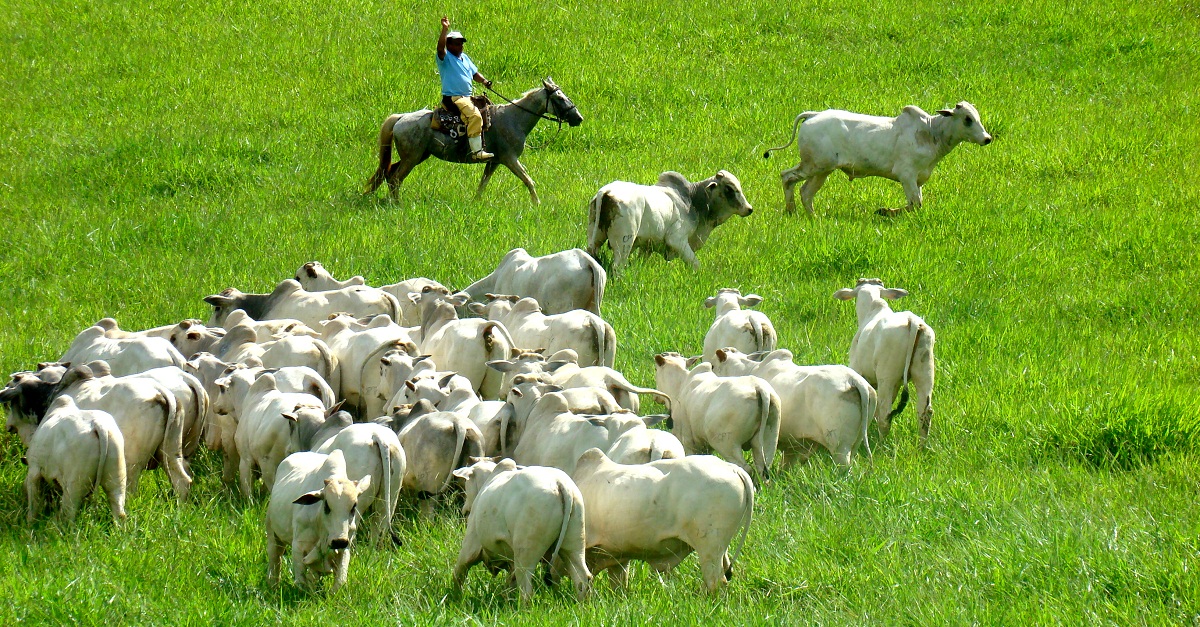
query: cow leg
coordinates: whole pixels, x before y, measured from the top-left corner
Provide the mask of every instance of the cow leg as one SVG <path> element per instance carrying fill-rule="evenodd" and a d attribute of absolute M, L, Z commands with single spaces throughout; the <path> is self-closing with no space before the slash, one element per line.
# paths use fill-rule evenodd
<path fill-rule="evenodd" d="M 513 578 L 519 591 L 522 605 L 527 605 L 531 603 L 533 594 L 532 579 L 541 557 L 538 553 L 526 550 L 514 551 L 513 570 Z"/>
<path fill-rule="evenodd" d="M 453 571 L 452 582 L 455 590 L 461 590 L 462 586 L 466 579 L 467 573 L 472 566 L 482 561 L 482 547 L 472 534 L 467 534 L 464 539 L 456 564 Z"/>
<path fill-rule="evenodd" d="M 222 481 L 226 484 L 233 484 L 238 478 L 238 470 L 240 463 L 240 458 L 235 448 L 231 447 L 223 449 Z"/>
<path fill-rule="evenodd" d="M 830 173 L 826 172 L 813 175 L 807 179 L 801 189 L 801 202 L 811 217 L 815 214 L 813 204 L 813 200 L 816 194 L 825 182 Z M 792 206 L 792 212 L 794 212 L 794 203 Z"/>
<path fill-rule="evenodd" d="M 527 173 L 523 165 L 516 159 L 512 159 L 503 163 L 510 171 L 522 181 L 530 192 L 531 200 L 534 205 L 540 205 L 540 200 L 536 192 L 535 186 L 532 180 Z"/>
<path fill-rule="evenodd" d="M 36 466 L 31 465 L 24 482 L 27 498 L 28 507 L 27 518 L 27 523 L 32 524 L 44 509 L 45 503 L 43 489 L 43 483 L 40 472 Z"/>
<path fill-rule="evenodd" d="M 134 462 L 127 462 L 126 471 L 126 499 L 136 495 L 139 487 L 140 475 L 143 469 L 141 465 Z M 127 460 L 131 458 L 127 455 Z"/>
<path fill-rule="evenodd" d="M 709 594 L 714 594 L 719 592 L 727 585 L 724 555 L 724 548 L 720 547 L 717 551 L 707 550 L 697 551 L 706 590 Z"/>
<path fill-rule="evenodd" d="M 904 209 L 892 209 L 886 208 L 880 209 L 877 213 L 882 216 L 889 217 L 897 215 L 903 211 L 922 207 L 922 194 L 920 185 L 918 184 L 915 176 L 904 176 L 900 178 L 908 203 Z"/>
<path fill-rule="evenodd" d="M 268 583 L 273 586 L 277 586 L 279 583 L 283 551 L 283 545 L 272 531 L 268 530 L 266 534 L 267 556 L 268 565 L 267 577 Z"/>
<path fill-rule="evenodd" d="M 92 482 L 82 483 L 77 480 L 71 480 L 62 485 L 62 492 L 60 510 L 59 514 L 62 520 L 68 523 L 73 523 L 89 490 L 92 486 Z"/>
<path fill-rule="evenodd" d="M 746 462 L 740 446 L 735 443 L 732 444 L 727 441 L 723 441 L 718 443 L 712 443 L 713 448 L 721 458 L 740 467 L 752 476 L 763 477 L 763 475 L 758 473 Z M 755 450 L 754 454 L 756 466 L 765 466 L 765 460 L 760 460 L 761 454 Z"/>
<path fill-rule="evenodd" d="M 791 214 L 795 212 L 794 187 L 797 182 L 806 178 L 803 171 L 805 165 L 803 161 L 791 169 L 785 170 L 781 173 L 781 181 L 785 197 L 785 212 Z"/>
<path fill-rule="evenodd" d="M 699 270 L 699 263 L 697 257 L 692 249 L 686 234 L 679 233 L 667 240 L 667 243 L 671 250 L 675 251 L 694 269 Z"/>
<path fill-rule="evenodd" d="M 173 453 L 163 450 L 162 455 L 165 460 L 164 466 L 177 497 L 181 503 L 186 501 L 192 481 L 183 464 L 183 459 L 180 451 Z"/>
<path fill-rule="evenodd" d="M 495 161 L 488 161 L 485 165 L 484 172 L 477 189 L 474 199 L 475 201 L 479 201 L 482 197 L 484 191 L 491 177 L 498 167 L 499 163 Z"/>
<path fill-rule="evenodd" d="M 879 432 L 879 441 L 885 440 L 890 430 L 892 421 L 889 415 L 891 411 L 899 386 L 895 380 L 880 378 L 877 393 L 876 421 Z"/>
<path fill-rule="evenodd" d="M 116 479 L 104 481 L 104 487 L 111 512 L 115 521 L 119 522 L 126 519 L 127 515 L 125 511 L 125 487 L 117 477 Z"/>
<path fill-rule="evenodd" d="M 932 405 L 932 392 L 934 384 L 934 360 L 932 331 L 922 325 L 910 368 L 910 378 L 915 388 L 917 403 L 916 408 L 920 423 L 920 448 L 927 448 L 927 440 L 933 414 Z"/>
<path fill-rule="evenodd" d="M 308 577 L 307 568 L 304 562 L 305 553 L 304 548 L 299 541 L 294 540 L 292 544 L 292 568 L 294 580 L 297 587 L 306 592 L 310 590 L 310 585 Z"/>
<path fill-rule="evenodd" d="M 614 274 L 628 263 L 637 235 L 637 225 L 627 224 L 625 220 L 619 220 L 610 226 L 608 236 L 609 245 L 613 252 L 613 256 L 611 268 Z"/>
<path fill-rule="evenodd" d="M 252 487 L 253 483 L 253 462 L 250 456 L 248 455 L 243 457 L 239 461 L 239 483 L 243 496 L 247 499 L 251 499 L 253 495 Z"/>

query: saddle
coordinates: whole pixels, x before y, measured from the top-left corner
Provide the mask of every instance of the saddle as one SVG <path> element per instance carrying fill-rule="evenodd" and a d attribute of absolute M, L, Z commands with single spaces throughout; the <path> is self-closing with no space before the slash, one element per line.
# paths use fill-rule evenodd
<path fill-rule="evenodd" d="M 435 109 L 431 122 L 431 126 L 434 130 L 449 134 L 454 139 L 466 137 L 467 133 L 465 124 L 457 107 L 447 97 L 443 97 L 441 105 Z M 485 94 L 471 95 L 471 101 L 480 112 L 482 118 L 483 130 L 485 133 L 490 127 L 493 105 Z"/>

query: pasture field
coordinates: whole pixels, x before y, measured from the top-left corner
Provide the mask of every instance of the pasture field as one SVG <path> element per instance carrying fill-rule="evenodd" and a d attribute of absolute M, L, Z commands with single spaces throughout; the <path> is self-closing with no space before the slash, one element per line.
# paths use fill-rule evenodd
<path fill-rule="evenodd" d="M 26 525 L 20 441 L 0 435 L 0 624 L 646 624 L 1195 624 L 1200 621 L 1200 422 L 1197 296 L 1200 189 L 1195 177 L 1200 134 L 1200 5 L 1195 0 L 971 3 L 821 0 L 707 4 L 675 1 L 433 3 L 154 0 L 50 2 L 0 1 L 0 110 L 0 370 L 8 374 L 60 356 L 78 331 L 107 315 L 131 330 L 209 315 L 201 298 L 230 286 L 261 293 L 315 258 L 340 278 L 360 273 L 373 285 L 424 275 L 458 288 L 485 274 L 513 246 L 544 254 L 584 244 L 587 200 L 614 178 L 646 183 L 670 168 L 696 180 L 726 168 L 739 177 L 756 212 L 719 228 L 699 254 L 702 269 L 637 255 L 624 275 L 610 278 L 602 312 L 618 331 L 618 367 L 638 384 L 653 384 L 652 354 L 668 349 L 696 355 L 712 317 L 701 301 L 722 286 L 756 293 L 798 363 L 844 363 L 855 328 L 854 307 L 830 296 L 867 275 L 911 292 L 895 306 L 919 313 L 938 333 L 931 450 L 917 451 L 915 413 L 909 407 L 869 463 L 841 473 L 824 454 L 760 491 L 750 538 L 726 595 L 703 597 L 695 557 L 663 582 L 641 565 L 623 592 L 597 578 L 597 594 L 581 606 L 563 589 L 538 588 L 533 607 L 522 610 L 502 582 L 474 569 L 462 598 L 449 597 L 449 577 L 465 524 L 450 505 L 425 522 L 410 508 L 397 520 L 405 544 L 391 551 L 356 545 L 347 586 L 335 595 L 302 595 L 286 573 L 281 590 L 266 586 L 261 503 L 247 504 L 222 487 L 215 455 L 196 459 L 192 502 L 176 505 L 162 473 L 147 473 L 122 530 L 95 501 L 69 529 L 47 519 Z M 467 51 L 503 94 L 513 97 L 551 75 L 586 117 L 579 128 L 538 127 L 523 158 L 544 202 L 533 209 L 519 180 L 500 170 L 480 203 L 471 201 L 482 167 L 426 162 L 408 178 L 396 203 L 359 195 L 375 164 L 375 139 L 385 115 L 433 105 L 438 95 L 433 52 L 442 11 L 468 36 Z M 925 208 L 888 221 L 872 211 L 904 202 L 898 183 L 833 175 L 816 200 L 818 217 L 784 215 L 778 172 L 796 163 L 794 147 L 763 162 L 763 149 L 783 142 L 797 112 L 830 108 L 894 116 L 907 103 L 932 111 L 962 100 L 975 104 L 995 142 L 957 147 L 925 186 Z"/>

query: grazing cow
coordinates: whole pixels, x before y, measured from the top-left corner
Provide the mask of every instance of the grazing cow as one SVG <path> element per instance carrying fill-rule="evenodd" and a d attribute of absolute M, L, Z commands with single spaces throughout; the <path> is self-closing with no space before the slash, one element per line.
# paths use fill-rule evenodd
<path fill-rule="evenodd" d="M 356 481 L 370 475 L 377 478 L 370 488 L 362 491 L 359 496 L 359 509 L 365 518 L 369 516 L 374 519 L 372 542 L 378 544 L 392 537 L 392 521 L 407 464 L 404 452 L 396 433 L 382 425 L 371 423 L 354 424 L 349 412 L 339 411 L 327 418 L 314 413 L 306 414 L 291 422 L 289 449 L 295 451 L 310 451 L 326 454 L 338 449 L 345 455 L 348 479 Z"/>
<path fill-rule="evenodd" d="M 743 306 L 754 306 L 762 302 L 762 297 L 754 294 L 742 296 L 739 290 L 731 288 L 723 288 L 718 290 L 717 296 L 707 298 L 704 303 L 705 308 L 716 308 L 716 317 L 705 337 L 703 353 L 703 360 L 709 363 L 715 363 L 715 350 L 725 347 L 733 347 L 747 353 L 762 351 L 770 351 L 775 349 L 778 337 L 770 320 L 762 312 L 750 310 L 741 310 Z"/>
<path fill-rule="evenodd" d="M 638 387 L 629 382 L 622 373 L 611 368 L 602 366 L 579 367 L 570 349 L 552 355 L 549 361 L 539 353 L 531 351 L 521 352 L 511 360 L 499 360 L 488 362 L 488 366 L 506 374 L 501 389 L 504 394 L 512 387 L 515 377 L 523 375 L 557 385 L 565 389 L 582 388 L 595 388 L 609 392 L 621 407 L 635 413 L 640 411 L 640 394 L 650 395 L 661 403 L 670 403 L 667 394 L 655 389 Z M 560 359 L 559 355 L 570 355 L 569 359 Z"/>
<path fill-rule="evenodd" d="M 83 501 L 94 489 L 102 486 L 106 492 L 112 515 L 117 522 L 126 518 L 125 508 L 126 474 L 123 437 L 113 417 L 102 410 L 80 410 L 69 396 L 59 396 L 50 405 L 44 419 L 32 435 L 26 456 L 28 471 L 25 482 L 28 505 L 27 521 L 32 524 L 44 508 L 44 486 L 56 483 L 62 490 L 60 515 L 69 523 L 73 522 Z"/>
<path fill-rule="evenodd" d="M 343 281 L 337 281 L 319 261 L 311 261 L 302 265 L 295 274 L 294 279 L 299 282 L 304 290 L 311 292 L 337 290 L 349 287 L 365 285 L 365 279 L 361 276 L 357 275 Z"/>
<path fill-rule="evenodd" d="M 264 343 L 288 335 L 304 335 L 319 338 L 322 334 L 298 320 L 292 319 L 256 320 L 241 309 L 235 309 L 227 315 L 222 326 L 227 332 L 239 325 L 247 325 L 254 329 L 256 334 L 255 342 Z"/>
<path fill-rule="evenodd" d="M 985 129 L 974 106 L 964 100 L 952 110 L 942 109 L 933 117 L 915 105 L 906 106 L 896 118 L 863 115 L 842 110 L 806 111 L 795 118 L 792 139 L 785 145 L 769 149 L 763 156 L 768 158 L 771 152 L 785 148 L 799 135 L 798 144 L 801 160 L 797 166 L 781 173 L 787 213 L 795 213 L 794 185 L 802 179 L 801 200 L 810 215 L 814 214 L 813 198 L 833 170 L 844 171 L 850 180 L 874 176 L 887 178 L 901 183 L 908 201 L 906 210 L 922 207 L 921 188 L 930 177 L 936 164 L 962 141 L 970 141 L 979 145 L 988 145 L 993 139 Z M 893 216 L 903 209 L 884 209 L 878 211 L 879 215 Z"/>
<path fill-rule="evenodd" d="M 183 368 L 171 366 L 148 370 L 133 376 L 151 379 L 161 384 L 175 396 L 177 406 L 184 416 L 183 453 L 185 459 L 191 457 L 198 447 L 204 432 L 210 413 L 211 400 L 201 381 Z M 96 367 L 91 367 L 97 376 L 103 376 L 108 373 L 96 372 Z M 100 364 L 105 362 L 94 362 Z"/>
<path fill-rule="evenodd" d="M 908 295 L 906 290 L 895 288 L 885 288 L 879 279 L 859 279 L 855 287 L 837 290 L 833 297 L 843 300 L 855 300 L 858 326 L 850 348 L 849 365 L 875 387 L 878 397 L 876 416 L 881 438 L 886 437 L 891 425 L 891 420 L 903 410 L 909 398 L 908 381 L 914 382 L 917 396 L 917 411 L 920 422 L 920 446 L 925 448 L 933 412 L 931 402 L 934 383 L 934 332 L 922 318 L 908 311 L 895 313 L 886 302 Z M 902 395 L 895 411 L 890 408 L 898 390 Z"/>
<path fill-rule="evenodd" d="M 770 479 L 769 468 L 775 456 L 780 428 L 781 401 L 769 383 L 755 376 L 733 377 L 719 377 L 713 373 L 711 364 L 701 363 L 689 372 L 687 368 L 688 360 L 676 353 L 656 354 L 656 383 L 672 398 L 671 409 L 672 431 L 679 439 L 690 456 L 714 450 L 723 458 L 752 473 L 741 452 L 745 449 L 751 450 L 758 476 L 763 481 Z"/>
<path fill-rule="evenodd" d="M 350 556 L 350 547 L 356 535 L 359 496 L 369 488 L 373 478 L 369 475 L 357 481 L 348 479 L 345 459 L 342 452 L 336 450 L 328 455 L 306 452 L 292 454 L 280 463 L 278 477 L 273 485 L 265 522 L 268 565 L 268 582 L 278 586 L 284 548 L 290 545 L 292 553 L 292 568 L 296 586 L 308 592 L 316 582 L 315 578 L 334 571 L 335 578 L 331 593 L 346 583 Z"/>
<path fill-rule="evenodd" d="M 536 299 L 545 313 L 552 315 L 582 309 L 599 315 L 608 274 L 593 258 L 580 249 L 574 249 L 534 258 L 523 248 L 517 248 L 508 252 L 493 272 L 462 290 L 474 301 L 481 301 L 486 293 L 510 294 Z"/>
<path fill-rule="evenodd" d="M 0 403 L 8 406 L 5 428 L 7 432 L 18 436 L 24 446 L 28 448 L 33 434 L 42 420 L 56 392 L 57 387 L 67 370 L 67 364 L 40 364 L 36 372 L 26 371 L 13 373 L 10 380 L 0 392 Z"/>
<path fill-rule="evenodd" d="M 274 375 L 264 374 L 256 379 L 244 396 L 233 393 L 228 386 L 222 387 L 215 402 L 214 412 L 232 416 L 236 424 L 235 451 L 226 451 L 226 455 L 236 455 L 239 463 L 239 483 L 243 494 L 249 499 L 252 495 L 254 469 L 258 469 L 265 486 L 272 487 L 276 478 L 276 469 L 289 452 L 290 422 L 300 419 L 303 414 L 320 414 L 324 417 L 337 410 L 336 406 L 327 410 L 319 398 L 308 394 L 286 393 L 278 390 Z"/>
<path fill-rule="evenodd" d="M 792 362 L 792 352 L 782 349 L 764 353 L 744 354 L 736 349 L 727 347 L 716 351 L 713 369 L 719 376 L 737 376 L 754 375 L 767 381 L 780 397 L 782 409 L 778 448 L 785 466 L 808 459 L 814 442 L 828 450 L 837 464 L 849 466 L 853 452 L 862 444 L 871 455 L 866 433 L 877 401 L 875 391 L 865 379 L 851 368 L 839 365 L 799 366 Z"/>
<path fill-rule="evenodd" d="M 727 584 L 738 556 L 745 542 L 751 521 L 755 492 L 750 477 L 741 468 L 711 456 L 690 456 L 679 459 L 666 459 L 641 465 L 624 465 L 613 462 L 600 449 L 591 449 L 579 458 L 572 476 L 583 496 L 586 510 L 587 563 L 592 573 L 609 570 L 610 581 L 618 585 L 625 584 L 628 562 L 634 559 L 646 561 L 659 573 L 671 570 L 693 551 L 697 552 L 705 587 L 709 593 L 716 593 Z M 741 539 L 732 556 L 727 552 L 740 527 Z"/>
<path fill-rule="evenodd" d="M 626 264 L 634 247 L 661 252 L 668 261 L 679 255 L 694 268 L 700 268 L 694 252 L 702 247 L 713 230 L 735 214 L 746 218 L 754 210 L 743 194 L 740 182 L 733 174 L 721 169 L 715 176 L 693 184 L 677 172 L 664 172 L 653 187 L 618 180 L 602 187 L 589 203 L 588 253 L 597 258 L 601 246 L 607 241 L 613 252 L 611 269 L 616 273 Z"/>
<path fill-rule="evenodd" d="M 358 317 L 382 313 L 390 315 L 394 320 L 399 318 L 399 303 L 394 297 L 380 290 L 366 286 L 354 286 L 336 290 L 311 292 L 305 291 L 297 281 L 290 279 L 281 282 L 270 294 L 245 294 L 234 288 L 228 288 L 219 294 L 206 297 L 205 301 L 214 307 L 209 325 L 222 325 L 230 313 L 237 309 L 243 309 L 254 320 L 287 319 L 298 320 L 311 328 L 315 328 L 332 314 L 346 312 Z"/>
<path fill-rule="evenodd" d="M 616 341 L 615 332 L 611 325 L 594 313 L 584 310 L 575 310 L 559 314 L 547 315 L 543 313 L 538 301 L 534 298 L 491 294 L 485 294 L 487 304 L 469 303 L 472 312 L 502 323 L 509 332 L 516 347 L 531 350 L 543 349 L 549 354 L 565 349 L 573 349 L 579 356 L 578 363 L 584 366 L 604 366 L 612 368 L 615 362 Z"/>
<path fill-rule="evenodd" d="M 115 419 L 124 439 L 127 493 L 136 493 L 141 471 L 152 466 L 152 462 L 164 467 L 180 503 L 186 500 L 192 481 L 183 460 L 183 439 L 187 414 L 179 408 L 174 393 L 154 379 L 133 376 L 127 377 L 99 376 L 87 365 L 73 367 L 64 374 L 52 394 L 68 395 L 80 408 L 106 411 Z M 104 366 L 97 365 L 97 371 L 108 372 Z"/>
<path fill-rule="evenodd" d="M 427 288 L 421 294 L 409 293 L 409 299 L 421 307 L 422 319 L 418 342 L 421 353 L 430 355 L 439 368 L 460 374 L 470 380 L 475 391 L 481 398 L 492 400 L 497 399 L 501 389 L 503 375 L 488 368 L 488 362 L 511 356 L 514 344 L 505 327 L 499 322 L 476 319 L 459 319 L 454 307 L 466 305 L 468 297 L 462 293 L 450 296 L 434 288 Z"/>
<path fill-rule="evenodd" d="M 453 575 L 454 587 L 460 590 L 472 565 L 482 562 L 489 570 L 512 569 L 511 580 L 520 591 L 522 602 L 528 604 L 532 598 L 532 577 L 538 564 L 545 561 L 553 574 L 568 572 L 574 584 L 578 600 L 583 601 L 590 592 L 592 577 L 585 563 L 585 513 L 583 497 L 569 476 L 559 469 L 539 467 L 519 467 L 510 459 L 497 462 L 486 459 L 454 471 L 454 475 L 465 480 L 466 501 L 462 512 L 468 515 L 466 531 Z"/>
<path fill-rule="evenodd" d="M 114 376 L 120 377 L 160 367 L 169 366 L 182 367 L 186 360 L 167 339 L 159 337 L 139 337 L 116 339 L 107 337 L 105 327 L 97 325 L 88 328 L 78 334 L 67 351 L 58 361 L 76 364 L 82 364 L 100 359 L 106 361 Z"/>
<path fill-rule="evenodd" d="M 483 450 L 483 437 L 473 422 L 458 413 L 432 411 L 432 406 L 426 401 L 420 401 L 413 409 L 413 414 L 421 413 L 401 426 L 398 436 L 406 454 L 407 464 L 403 482 L 403 489 L 418 496 L 421 502 L 421 513 L 426 516 L 432 515 L 436 498 L 448 489 L 453 479 L 453 471 L 469 464 L 468 457 L 481 457 Z"/>

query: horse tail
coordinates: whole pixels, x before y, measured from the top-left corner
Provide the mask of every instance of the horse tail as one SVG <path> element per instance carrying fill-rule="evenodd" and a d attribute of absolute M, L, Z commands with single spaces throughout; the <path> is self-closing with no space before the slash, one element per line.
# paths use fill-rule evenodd
<path fill-rule="evenodd" d="M 819 112 L 807 111 L 796 116 L 793 126 L 793 132 L 791 137 L 787 143 L 781 146 L 770 148 L 763 154 L 764 160 L 770 157 L 771 152 L 780 150 L 788 147 L 796 138 L 799 125 L 804 121 L 816 115 Z"/>
<path fill-rule="evenodd" d="M 400 118 L 401 114 L 392 114 L 386 118 L 381 128 L 379 136 L 379 164 L 375 172 L 368 181 L 364 190 L 364 195 L 373 193 L 386 179 L 391 165 L 393 130 L 394 125 Z"/>

